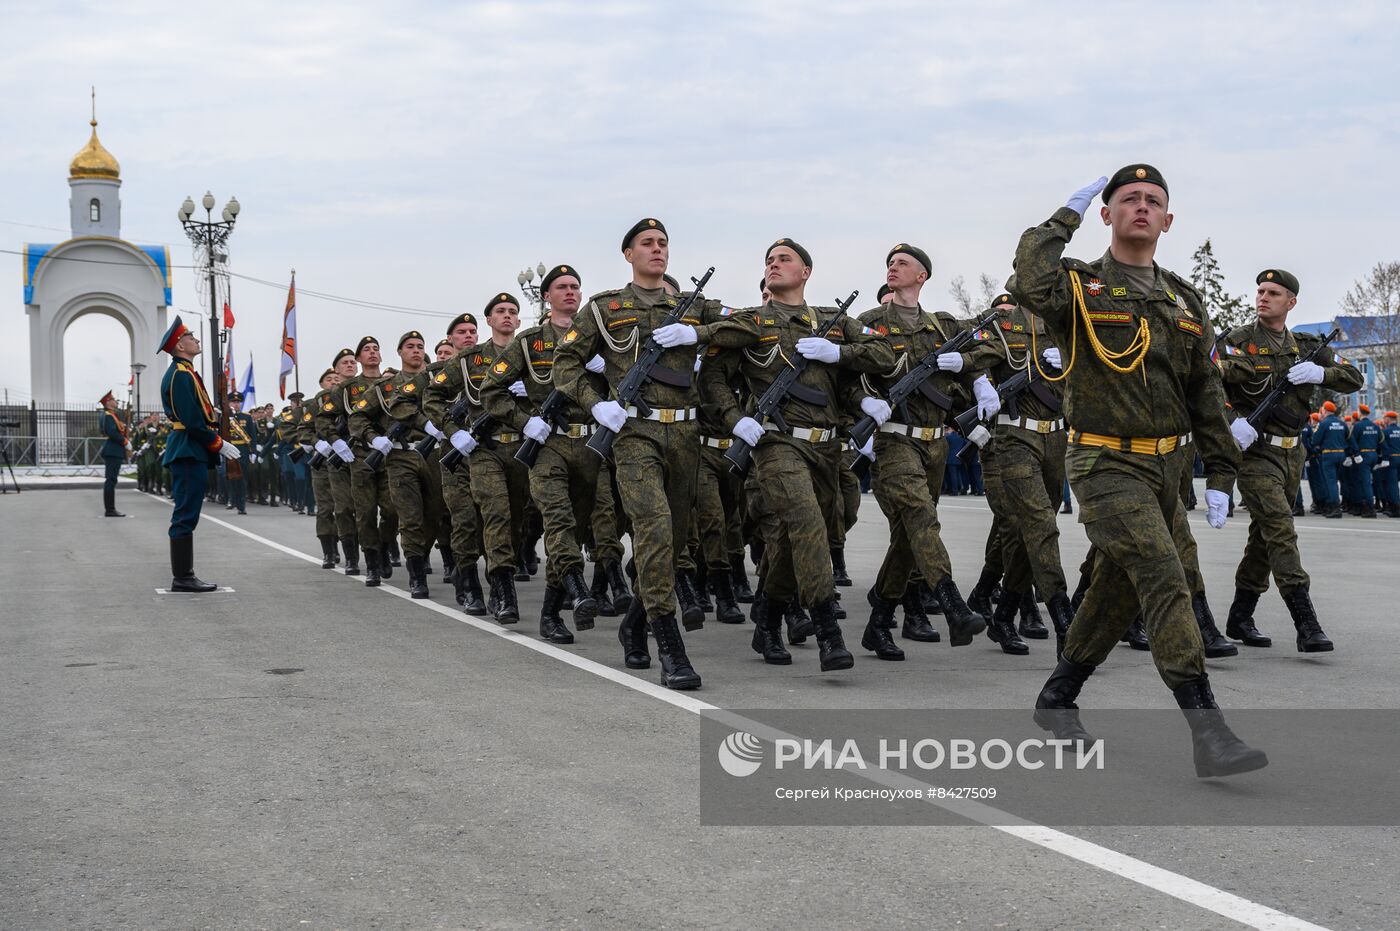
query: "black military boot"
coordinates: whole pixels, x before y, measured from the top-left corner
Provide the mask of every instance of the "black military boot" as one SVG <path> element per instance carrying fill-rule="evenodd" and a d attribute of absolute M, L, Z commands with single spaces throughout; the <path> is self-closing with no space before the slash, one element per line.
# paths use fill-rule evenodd
<path fill-rule="evenodd" d="M 730 569 L 731 581 L 737 603 L 748 604 L 754 602 L 754 594 L 748 579 L 744 557 L 740 556 L 731 560 Z"/>
<path fill-rule="evenodd" d="M 710 587 L 714 590 L 716 619 L 722 624 L 742 624 L 745 620 L 744 612 L 739 606 L 732 587 L 732 581 L 727 571 L 712 571 L 709 576 Z"/>
<path fill-rule="evenodd" d="M 516 566 L 513 572 L 513 580 L 519 582 L 529 581 L 531 577 L 525 562 L 525 554 L 523 548 L 517 550 L 515 560 Z"/>
<path fill-rule="evenodd" d="M 449 546 L 442 545 L 438 547 L 442 560 L 443 573 L 442 582 L 445 584 L 451 583 L 455 574 L 455 560 Z"/>
<path fill-rule="evenodd" d="M 402 566 L 400 546 L 397 537 L 391 539 L 387 548 L 389 569 Z M 384 572 L 384 578 L 391 578 L 391 572 Z"/>
<path fill-rule="evenodd" d="M 1210 689 L 1207 675 L 1203 674 L 1199 677 L 1188 681 L 1173 689 L 1173 694 L 1188 720 L 1192 734 L 1194 764 L 1197 776 L 1203 778 L 1232 775 L 1256 770 L 1269 765 L 1265 752 L 1250 748 L 1232 732 L 1226 724 Z"/>
<path fill-rule="evenodd" d="M 1307 588 L 1297 588 L 1284 595 L 1283 599 L 1293 620 L 1297 633 L 1296 643 L 1298 651 L 1309 653 L 1334 651 L 1334 645 L 1321 629 Z"/>
<path fill-rule="evenodd" d="M 777 608 L 760 589 L 755 597 L 750 615 L 755 627 L 751 643 L 752 649 L 763 656 L 765 662 L 774 665 L 791 665 L 792 657 L 783 644 L 782 619 L 778 614 Z"/>
<path fill-rule="evenodd" d="M 381 583 L 381 574 L 382 556 L 380 551 L 371 549 L 364 549 L 365 569 L 365 586 L 370 587 L 378 587 Z"/>
<path fill-rule="evenodd" d="M 116 510 L 115 505 L 115 489 L 104 489 L 103 493 L 104 501 L 105 517 L 125 517 L 125 514 Z"/>
<path fill-rule="evenodd" d="M 986 633 L 989 639 L 999 644 L 1003 652 L 1012 655 L 1028 655 L 1029 647 L 1017 634 L 1015 623 L 1020 606 L 1020 596 L 1008 592 L 1003 595 L 987 624 Z"/>
<path fill-rule="evenodd" d="M 692 584 L 692 588 L 696 594 L 697 602 L 705 613 L 709 614 L 714 612 L 715 607 L 710 595 L 708 571 L 703 562 L 703 557 L 693 571 L 688 574 Z"/>
<path fill-rule="evenodd" d="M 650 620 L 651 630 L 656 641 L 661 669 L 660 681 L 663 686 L 677 690 L 693 690 L 701 687 L 701 678 L 692 666 L 686 654 L 681 634 L 674 613 Z"/>
<path fill-rule="evenodd" d="M 1056 592 L 1047 602 L 1047 608 L 1055 633 L 1057 661 L 1062 657 L 1066 638 L 1075 613 L 1069 598 L 1064 592 Z"/>
<path fill-rule="evenodd" d="M 829 599 L 815 605 L 811 612 L 813 625 L 819 648 L 820 666 L 822 672 L 849 669 L 854 665 L 854 659 L 851 653 L 846 649 L 840 628 L 835 617 L 835 599 Z"/>
<path fill-rule="evenodd" d="M 986 629 L 986 620 L 984 615 L 970 609 L 969 605 L 963 601 L 962 597 L 951 577 L 944 577 L 935 584 L 934 591 L 943 607 L 950 635 L 950 645 L 954 647 L 968 645 L 972 643 L 976 635 Z M 983 579 L 986 579 L 988 573 L 984 570 Z"/>
<path fill-rule="evenodd" d="M 617 616 L 618 612 L 608 594 L 608 580 L 606 572 L 602 564 L 595 562 L 592 581 L 590 587 L 590 593 L 597 607 L 597 615 L 607 617 Z"/>
<path fill-rule="evenodd" d="M 903 639 L 921 642 L 941 642 L 941 636 L 930 624 L 927 616 L 924 611 L 924 602 L 917 583 L 909 582 L 906 587 L 900 603 L 903 608 L 903 621 L 901 635 Z"/>
<path fill-rule="evenodd" d="M 930 585 L 927 581 L 921 578 L 916 582 L 923 604 L 925 615 L 940 615 L 944 613 L 941 603 Z"/>
<path fill-rule="evenodd" d="M 645 669 L 650 667 L 650 655 L 648 650 L 644 611 L 640 599 L 632 599 L 618 628 L 618 639 L 624 650 L 624 662 L 627 668 L 636 669 Z"/>
<path fill-rule="evenodd" d="M 847 613 L 842 604 L 841 594 L 838 590 L 834 595 L 835 599 L 835 615 L 838 620 L 843 620 L 847 617 Z"/>
<path fill-rule="evenodd" d="M 674 574 L 674 585 L 676 597 L 681 607 L 681 621 L 686 631 L 691 631 L 703 628 L 705 614 L 687 572 L 677 569 Z"/>
<path fill-rule="evenodd" d="M 387 546 L 382 546 L 376 552 L 378 557 L 379 567 L 379 574 L 382 579 L 387 580 L 392 577 L 394 565 L 398 565 L 398 560 L 392 557 Z M 396 542 L 388 545 L 391 546 L 397 546 Z"/>
<path fill-rule="evenodd" d="M 1203 641 L 1205 656 L 1209 658 L 1220 658 L 1238 655 L 1238 648 L 1220 634 L 1204 592 L 1193 594 L 1192 604 Z"/>
<path fill-rule="evenodd" d="M 1020 605 L 1020 620 L 1018 631 L 1023 638 L 1030 639 L 1048 639 L 1049 631 L 1045 626 L 1039 612 L 1033 591 L 1023 594 Z"/>
<path fill-rule="evenodd" d="M 830 554 L 833 570 L 833 581 L 836 586 L 849 587 L 853 585 L 853 581 L 848 574 L 845 561 L 844 547 L 831 547 Z"/>
<path fill-rule="evenodd" d="M 1272 646 L 1272 640 L 1257 629 L 1253 617 L 1259 598 L 1260 593 L 1237 589 L 1227 616 L 1226 636 L 1243 642 L 1245 646 L 1266 648 Z"/>
<path fill-rule="evenodd" d="M 1094 738 L 1084 729 L 1079 717 L 1076 700 L 1086 680 L 1094 671 L 1096 666 L 1078 663 L 1061 658 L 1036 699 L 1034 719 L 1035 723 L 1044 730 L 1052 732 L 1059 739 L 1093 742 Z"/>
<path fill-rule="evenodd" d="M 890 632 L 894 625 L 894 614 L 895 602 L 880 598 L 872 588 L 867 594 L 867 599 L 873 609 L 861 641 L 862 648 L 874 652 L 879 660 L 902 661 L 905 657 L 904 651 L 895 644 Z"/>
<path fill-rule="evenodd" d="M 205 593 L 217 590 L 217 584 L 200 580 L 193 572 L 193 539 L 192 534 L 170 539 L 170 556 L 172 575 L 171 592 Z"/>
<path fill-rule="evenodd" d="M 594 619 L 598 612 L 597 602 L 593 599 L 591 591 L 584 583 L 581 569 L 573 568 L 564 574 L 562 581 L 562 589 L 573 601 L 573 618 L 578 631 L 591 630 L 594 626 Z"/>
<path fill-rule="evenodd" d="M 407 559 L 407 566 L 410 597 L 414 599 L 425 599 L 429 597 L 429 592 L 427 582 L 427 572 L 426 557 L 409 555 Z"/>
<path fill-rule="evenodd" d="M 494 620 L 503 625 L 516 624 L 519 619 L 518 605 L 514 583 L 514 571 L 509 567 L 500 567 L 489 571 L 488 578 L 490 592 L 488 606 Z"/>
<path fill-rule="evenodd" d="M 563 599 L 563 589 L 547 584 L 544 591 L 540 624 L 540 636 L 542 640 L 558 644 L 571 644 L 575 642 L 573 634 L 569 631 L 559 613 Z"/>
<path fill-rule="evenodd" d="M 323 556 L 322 569 L 333 569 L 335 565 L 335 539 L 333 535 L 319 535 L 317 539 L 321 542 L 323 550 Z"/>
<path fill-rule="evenodd" d="M 1368 519 L 1375 519 L 1378 517 L 1374 507 L 1371 503 L 1367 503 L 1362 505 L 1358 516 Z"/>
<path fill-rule="evenodd" d="M 1000 574 L 989 567 L 984 566 L 977 583 L 969 594 L 966 604 L 967 608 L 985 618 L 990 616 L 992 612 L 991 595 L 997 587 L 1000 579 Z M 961 645 L 955 637 L 952 642 L 954 646 Z"/>
<path fill-rule="evenodd" d="M 1128 644 L 1132 649 L 1142 651 L 1151 651 L 1150 643 L 1146 634 L 1143 616 L 1139 613 L 1125 631 L 1120 641 Z"/>
<path fill-rule="evenodd" d="M 1305 512 L 1303 506 L 1295 500 L 1292 510 L 1292 515 L 1296 517 L 1305 516 Z"/>
<path fill-rule="evenodd" d="M 782 619 L 787 629 L 787 639 L 790 644 L 796 645 L 804 643 L 808 637 L 814 634 L 815 630 L 812 619 L 802 607 L 795 595 L 786 605 L 783 610 Z M 773 609 L 773 604 L 770 600 L 770 613 Z"/>
<path fill-rule="evenodd" d="M 605 570 L 612 593 L 612 601 L 615 611 L 624 614 L 634 599 L 619 562 L 613 561 L 605 565 Z"/>
<path fill-rule="evenodd" d="M 474 616 L 484 616 L 487 612 L 476 563 L 474 560 L 471 564 L 457 566 L 458 576 L 463 580 L 464 592 L 464 601 L 461 602 L 464 613 Z"/>
<path fill-rule="evenodd" d="M 459 570 L 454 568 L 451 583 L 453 586 L 454 597 L 456 604 L 460 607 L 464 605 L 466 597 L 466 581 L 464 571 Z"/>

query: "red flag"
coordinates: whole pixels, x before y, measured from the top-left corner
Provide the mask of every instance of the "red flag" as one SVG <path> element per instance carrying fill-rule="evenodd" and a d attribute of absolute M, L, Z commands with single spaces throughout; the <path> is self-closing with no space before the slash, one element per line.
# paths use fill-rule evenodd
<path fill-rule="evenodd" d="M 279 393 L 282 398 L 286 398 L 285 383 L 287 376 L 293 372 L 297 364 L 296 319 L 295 276 L 293 272 L 284 313 L 284 326 L 282 338 L 279 380 Z"/>
<path fill-rule="evenodd" d="M 226 328 L 232 328 L 235 324 L 235 319 L 231 311 L 231 308 L 228 302 L 225 302 L 223 306 L 223 326 Z"/>
<path fill-rule="evenodd" d="M 133 386 L 134 384 L 134 372 L 133 375 L 129 377 L 128 386 Z"/>

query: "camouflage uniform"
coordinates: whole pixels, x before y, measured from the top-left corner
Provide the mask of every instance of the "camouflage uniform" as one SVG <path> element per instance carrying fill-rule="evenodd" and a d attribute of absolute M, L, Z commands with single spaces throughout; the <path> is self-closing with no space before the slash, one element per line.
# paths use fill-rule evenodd
<path fill-rule="evenodd" d="M 353 498 L 351 463 L 346 463 L 333 453 L 322 470 L 328 475 L 335 516 L 335 534 L 342 540 L 357 544 L 358 539 Z M 313 409 L 313 434 L 315 439 L 332 444 L 339 440 L 349 441 L 348 416 L 345 406 L 345 392 L 342 385 L 318 396 Z"/>
<path fill-rule="evenodd" d="M 391 450 L 386 459 L 389 484 L 399 522 L 399 529 L 405 556 L 421 560 L 429 554 L 438 537 L 443 507 L 439 460 L 436 449 L 430 449 L 425 457 L 413 448 L 428 436 L 424 428 L 429 419 L 424 412 L 422 402 L 431 377 L 426 370 L 413 374 L 402 372 L 396 374 L 385 388 L 389 399 L 388 414 L 391 419 L 410 427 L 398 446 Z"/>
<path fill-rule="evenodd" d="M 328 461 L 319 469 L 310 469 L 309 458 L 313 453 L 316 440 L 316 416 L 333 393 L 335 389 L 324 389 L 316 394 L 303 409 L 302 422 L 299 428 L 297 438 L 304 451 L 308 450 L 307 455 L 307 464 L 316 505 L 316 536 L 324 541 L 335 537 L 338 524 L 330 475 L 331 467 Z"/>
<path fill-rule="evenodd" d="M 381 386 L 391 380 L 382 376 L 370 378 L 362 374 L 350 379 L 340 385 L 341 403 L 348 413 L 347 426 L 355 459 L 351 466 L 352 496 L 359 544 L 366 552 L 366 561 L 371 564 L 369 582 L 375 578 L 374 563 L 378 559 L 378 570 L 381 574 L 389 566 L 388 551 L 398 532 L 398 518 L 392 498 L 387 471 L 381 468 L 377 473 L 364 462 L 372 448 L 368 444 L 374 437 L 385 434 L 388 428 L 388 407 Z"/>

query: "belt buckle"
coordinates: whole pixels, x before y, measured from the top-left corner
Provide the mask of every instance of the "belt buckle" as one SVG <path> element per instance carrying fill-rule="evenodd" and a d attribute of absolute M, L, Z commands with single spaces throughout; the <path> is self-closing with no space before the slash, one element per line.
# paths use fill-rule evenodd
<path fill-rule="evenodd" d="M 1157 454 L 1164 455 L 1174 450 L 1176 446 L 1177 437 L 1171 436 L 1159 438 L 1156 442 Z"/>
<path fill-rule="evenodd" d="M 1298 442 L 1298 437 L 1281 437 L 1281 448 L 1286 449 L 1291 449 L 1297 446 Z"/>
<path fill-rule="evenodd" d="M 726 450 L 730 447 L 732 440 L 725 438 L 720 438 L 716 440 L 718 450 Z"/>
<path fill-rule="evenodd" d="M 657 409 L 659 423 L 668 424 L 673 424 L 676 420 L 676 411 L 672 409 Z"/>
<path fill-rule="evenodd" d="M 570 424 L 568 430 L 567 436 L 570 438 L 577 439 L 582 435 L 582 425 L 578 424 Z"/>
<path fill-rule="evenodd" d="M 918 427 L 918 438 L 925 442 L 931 441 L 934 437 L 935 428 L 929 427 Z"/>
<path fill-rule="evenodd" d="M 824 428 L 810 428 L 809 431 L 808 442 L 813 443 L 819 443 L 823 441 L 825 432 Z"/>
<path fill-rule="evenodd" d="M 1052 432 L 1053 421 L 1041 420 L 1037 422 L 1036 432 L 1039 434 L 1047 434 Z"/>

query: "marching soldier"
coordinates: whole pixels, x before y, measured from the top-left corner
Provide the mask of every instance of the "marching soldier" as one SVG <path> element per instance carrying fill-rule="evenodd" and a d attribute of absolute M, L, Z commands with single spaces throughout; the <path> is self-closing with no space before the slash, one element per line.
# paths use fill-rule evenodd
<path fill-rule="evenodd" d="M 1296 306 L 1299 283 L 1295 275 L 1280 269 L 1266 269 L 1257 275 L 1256 321 L 1233 328 L 1221 338 L 1217 352 L 1231 409 L 1231 430 L 1243 454 L 1237 483 L 1249 516 L 1248 540 L 1235 579 L 1235 597 L 1228 615 L 1226 634 L 1248 646 L 1269 647 L 1272 641 L 1258 631 L 1253 615 L 1260 595 L 1268 589 L 1270 573 L 1294 621 L 1300 652 L 1333 651 L 1333 645 L 1321 629 L 1309 594 L 1310 578 L 1301 565 L 1292 505 L 1300 484 L 1305 453 L 1299 436 L 1309 417 L 1312 384 L 1345 394 L 1360 388 L 1364 379 L 1356 368 L 1332 352 L 1322 364 L 1305 360 L 1315 352 L 1321 338 L 1288 330 L 1287 315 Z M 1246 419 L 1267 394 L 1284 381 L 1299 388 L 1285 395 L 1258 431 Z"/>
<path fill-rule="evenodd" d="M 1085 738 L 1074 703 L 1086 679 L 1107 657 L 1140 606 L 1155 665 L 1189 720 L 1198 777 L 1228 775 L 1267 766 L 1266 755 L 1245 745 L 1224 723 L 1210 688 L 1185 570 L 1171 527 L 1179 507 L 1180 470 L 1190 466 L 1193 445 L 1205 461 L 1207 520 L 1212 527 L 1223 527 L 1239 454 L 1224 418 L 1225 399 L 1219 370 L 1212 360 L 1213 333 L 1198 294 L 1186 280 L 1155 265 L 1157 240 L 1172 225 L 1166 181 L 1154 167 L 1133 164 L 1076 192 L 1049 220 L 1021 236 L 1008 289 L 1020 304 L 1044 320 L 1055 345 L 1078 347 L 1064 365 L 1065 411 L 1070 430 L 1066 466 L 1087 535 L 1098 551 L 1092 578 L 1055 669 L 1037 699 L 1037 722 L 1064 737 Z M 1111 228 L 1111 245 L 1101 258 L 1088 262 L 1063 257 L 1064 249 L 1096 193 L 1103 192 L 1102 221 Z"/>
<path fill-rule="evenodd" d="M 121 465 L 125 462 L 130 446 L 127 434 L 127 426 L 116 414 L 117 402 L 110 389 L 99 401 L 102 408 L 100 427 L 105 438 L 100 451 L 104 464 L 103 500 L 105 517 L 125 517 L 115 509 L 115 490 Z"/>
<path fill-rule="evenodd" d="M 397 348 L 401 363 L 399 373 L 378 387 L 387 399 L 387 413 L 391 420 L 407 427 L 398 441 L 381 434 L 368 443 L 385 455 L 390 488 L 397 514 L 412 598 L 429 598 L 427 558 L 438 535 L 442 496 L 439 461 L 435 450 L 430 450 L 425 458 L 413 447 L 428 435 L 438 440 L 447 438 L 423 412 L 422 401 L 429 381 L 425 368 L 426 341 L 418 330 L 411 330 L 401 335 Z"/>
<path fill-rule="evenodd" d="M 243 462 L 248 463 L 248 468 L 252 468 L 255 461 L 253 451 L 255 428 L 252 417 L 241 410 L 243 395 L 236 391 L 229 391 L 226 395 L 226 401 L 230 409 L 228 419 L 228 429 L 231 441 L 238 448 Z M 239 515 L 246 515 L 247 487 L 247 479 L 245 470 L 240 470 L 239 478 L 226 480 L 228 491 L 227 509 L 235 509 Z"/>
<path fill-rule="evenodd" d="M 347 413 L 347 431 L 350 435 L 352 496 L 359 543 L 364 555 L 366 587 L 376 587 L 393 574 L 389 555 L 390 542 L 397 536 L 398 520 L 393 504 L 386 471 L 372 471 L 364 461 L 371 448 L 366 437 L 355 430 L 356 415 L 369 410 L 373 389 L 385 377 L 380 370 L 382 358 L 378 341 L 374 336 L 364 336 L 357 344 L 354 357 L 361 369 L 360 373 L 340 386 L 342 407 Z"/>
<path fill-rule="evenodd" d="M 450 547 L 453 555 L 454 577 L 452 581 L 456 600 L 465 613 L 475 616 L 487 614 L 477 564 L 483 550 L 480 515 L 471 492 L 469 458 L 464 458 L 455 471 L 439 466 L 443 495 L 450 523 Z M 453 375 L 449 370 L 459 364 L 457 355 L 477 345 L 478 328 L 475 316 L 467 311 L 452 319 L 447 328 L 447 358 L 439 357 L 440 364 L 430 367 L 429 386 L 424 400 L 425 410 L 434 402 L 436 387 Z M 449 406 L 457 401 L 457 395 L 443 399 Z M 446 373 L 446 378 L 439 380 L 438 373 Z"/>
<path fill-rule="evenodd" d="M 321 388 L 303 414 L 303 423 L 298 437 L 304 452 L 330 452 L 330 457 L 316 469 L 308 462 L 313 494 L 317 500 L 316 534 L 323 547 L 323 568 L 333 569 L 337 561 L 337 532 L 339 521 L 332 482 L 332 473 L 345 470 L 332 468 L 332 459 L 342 466 L 324 439 L 320 439 L 317 434 L 324 417 L 326 405 L 334 409 L 333 399 L 341 379 L 333 367 L 323 372 L 318 381 Z M 346 550 L 347 574 L 351 554 Z"/>
<path fill-rule="evenodd" d="M 295 513 L 302 513 L 300 489 L 294 463 L 291 457 L 291 451 L 296 446 L 295 435 L 300 423 L 300 402 L 303 395 L 299 392 L 294 392 L 287 398 L 291 403 L 278 413 L 275 423 L 275 445 L 280 467 L 280 477 L 284 502 Z"/>
<path fill-rule="evenodd" d="M 193 570 L 193 533 L 197 526 L 206 488 L 208 471 L 220 460 L 237 460 L 241 455 L 237 448 L 221 439 L 217 431 L 217 416 L 192 360 L 201 352 L 200 340 L 183 323 L 178 313 L 157 349 L 171 355 L 172 361 L 162 380 L 161 393 L 163 408 L 173 427 L 161 461 L 171 472 L 174 503 L 169 533 L 172 576 L 171 591 L 202 593 L 216 590 L 218 585 L 198 579 Z"/>
<path fill-rule="evenodd" d="M 335 376 L 335 383 L 313 406 L 313 421 L 314 447 L 326 460 L 323 470 L 328 482 L 335 519 L 333 533 L 345 555 L 345 573 L 348 577 L 361 575 L 357 525 L 353 501 L 352 464 L 356 458 L 349 446 L 348 414 L 345 405 L 345 384 L 356 375 L 357 366 L 354 351 L 346 347 L 337 352 L 330 370 Z M 335 549 L 333 540 L 328 549 Z"/>

